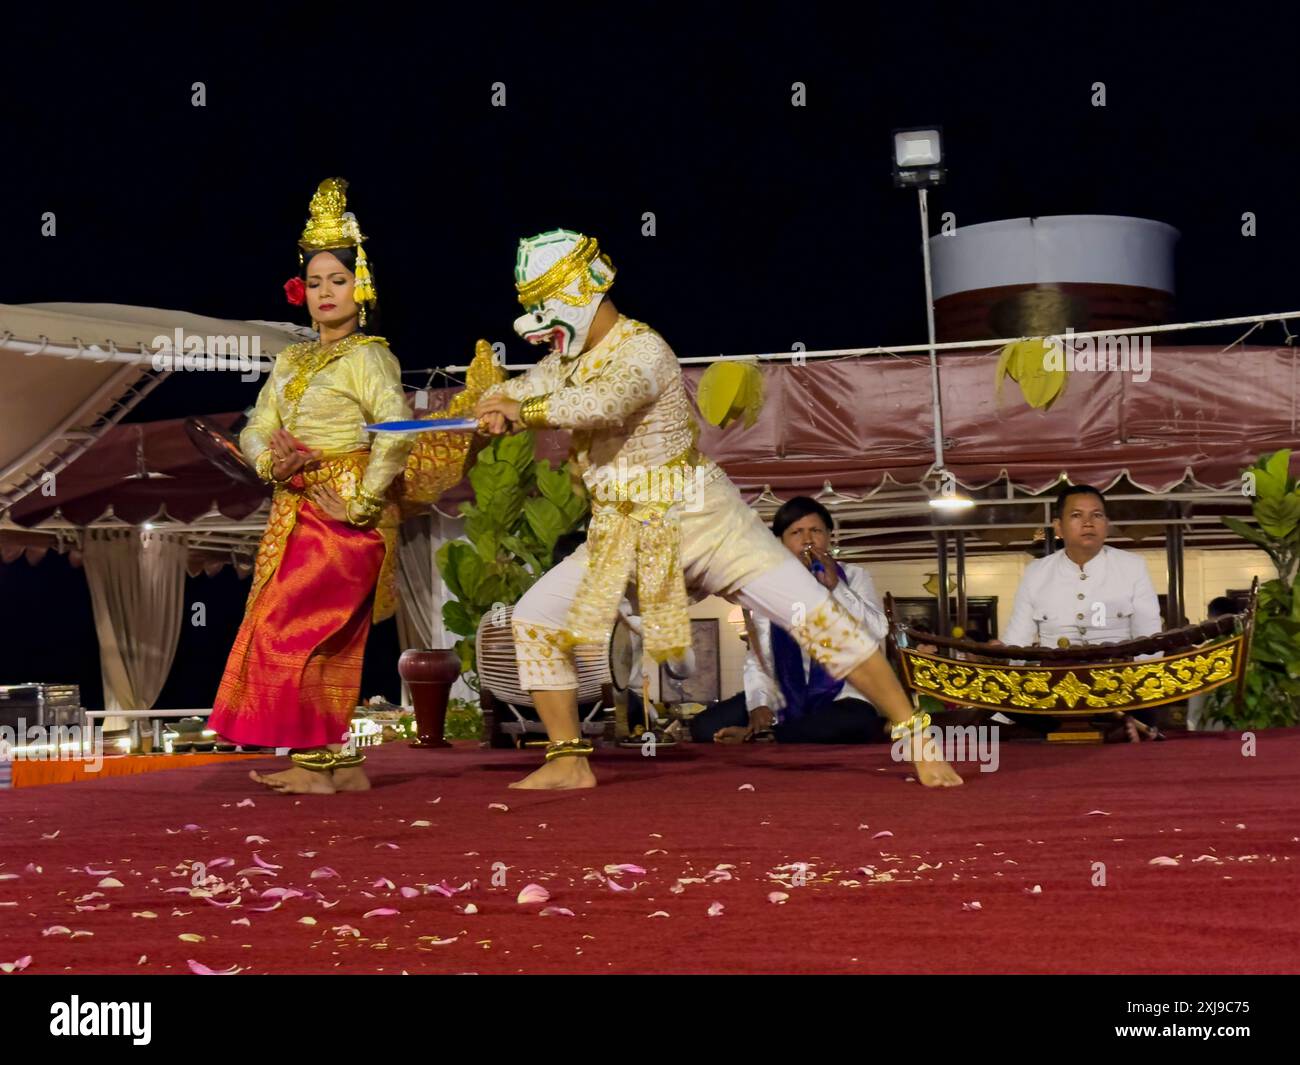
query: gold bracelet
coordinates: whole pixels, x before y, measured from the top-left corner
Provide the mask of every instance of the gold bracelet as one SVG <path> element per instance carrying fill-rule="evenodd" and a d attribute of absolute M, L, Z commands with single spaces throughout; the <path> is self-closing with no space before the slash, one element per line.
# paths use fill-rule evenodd
<path fill-rule="evenodd" d="M 254 468 L 259 478 L 268 483 L 284 483 L 277 480 L 274 475 L 274 453 L 270 448 L 266 448 L 258 456 L 254 463 Z"/>
<path fill-rule="evenodd" d="M 355 497 L 346 503 L 345 510 L 349 522 L 355 526 L 363 528 L 369 528 L 376 524 L 381 514 L 386 501 L 374 495 L 358 487 Z M 358 512 L 355 516 L 353 510 L 354 506 Z"/>
<path fill-rule="evenodd" d="M 922 731 L 931 725 L 931 714 L 917 710 L 908 719 L 892 726 L 891 731 L 891 739 L 896 741 L 904 737 L 913 730 Z"/>
<path fill-rule="evenodd" d="M 544 428 L 549 426 L 548 406 L 549 402 L 549 394 L 528 397 L 520 403 L 519 420 L 526 428 Z"/>

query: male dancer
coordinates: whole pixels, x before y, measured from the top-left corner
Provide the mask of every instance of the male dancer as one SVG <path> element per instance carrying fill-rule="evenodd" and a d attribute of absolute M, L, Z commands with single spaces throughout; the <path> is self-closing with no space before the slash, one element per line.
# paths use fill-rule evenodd
<path fill-rule="evenodd" d="M 565 790 L 596 785 L 588 760 L 593 748 L 579 736 L 573 646 L 605 642 L 629 583 L 635 584 L 647 650 L 658 661 L 681 658 L 690 644 L 687 588 L 700 597 L 714 593 L 768 617 L 783 628 L 835 678 L 847 678 L 899 729 L 929 724 L 911 705 L 871 634 L 773 536 L 716 464 L 696 450 L 698 427 L 673 351 L 653 329 L 620 314 L 606 295 L 614 281 L 615 269 L 593 238 L 560 229 L 521 241 L 516 266 L 517 295 L 526 313 L 514 322 L 517 333 L 533 344 L 549 343 L 551 351 L 526 374 L 487 390 L 475 411 L 487 433 L 502 434 L 514 426 L 570 429 L 577 463 L 593 499 L 588 542 L 534 584 L 514 608 L 513 622 L 521 684 L 531 695 L 549 736 L 545 765 L 512 787 Z M 943 761 L 919 760 L 916 775 L 927 786 L 960 786 L 962 779 Z"/>

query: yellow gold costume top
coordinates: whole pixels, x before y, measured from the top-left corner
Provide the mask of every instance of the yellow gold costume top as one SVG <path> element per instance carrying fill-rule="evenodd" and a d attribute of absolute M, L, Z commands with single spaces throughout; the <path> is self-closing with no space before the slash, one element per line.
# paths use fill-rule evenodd
<path fill-rule="evenodd" d="M 413 439 L 397 434 L 380 434 L 372 445 L 364 424 L 413 417 L 401 385 L 400 364 L 382 338 L 354 334 L 324 348 L 317 341 L 292 345 L 280 353 L 268 381 L 263 385 L 249 422 L 240 435 L 240 447 L 253 465 L 267 448 L 273 430 L 284 427 L 307 446 L 330 458 L 349 452 L 370 450 L 370 458 L 360 488 L 374 496 L 383 496 L 395 476 L 402 470 Z"/>

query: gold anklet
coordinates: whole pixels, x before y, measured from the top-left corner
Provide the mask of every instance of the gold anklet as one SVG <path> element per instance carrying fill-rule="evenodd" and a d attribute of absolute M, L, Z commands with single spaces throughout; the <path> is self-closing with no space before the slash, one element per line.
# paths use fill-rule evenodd
<path fill-rule="evenodd" d="M 902 738 L 914 730 L 922 731 L 931 725 L 931 716 L 927 712 L 917 711 L 904 721 L 893 725 L 891 729 L 891 739 L 896 741 Z"/>
<path fill-rule="evenodd" d="M 545 758 L 548 762 L 558 757 L 579 756 L 585 757 L 594 753 L 594 746 L 588 741 L 580 738 L 570 740 L 554 741 L 547 744 Z"/>
<path fill-rule="evenodd" d="M 365 757 L 357 752 L 350 755 L 325 749 L 293 753 L 290 757 L 296 765 L 314 772 L 329 772 L 335 769 L 357 767 L 364 763 Z"/>

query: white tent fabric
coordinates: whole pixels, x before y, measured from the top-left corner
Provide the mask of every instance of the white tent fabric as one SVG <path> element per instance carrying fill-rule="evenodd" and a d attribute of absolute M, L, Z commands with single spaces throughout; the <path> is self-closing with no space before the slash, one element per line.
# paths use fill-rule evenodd
<path fill-rule="evenodd" d="M 435 512 L 406 521 L 400 528 L 398 567 L 399 599 L 397 619 L 401 648 L 452 648 L 460 637 L 447 631 L 443 622 L 442 606 L 453 598 L 437 569 L 436 556 L 440 547 L 448 541 L 463 538 L 463 519 L 447 517 Z M 454 698 L 474 699 L 475 695 L 463 679 L 457 679 L 451 693 Z M 403 684 L 403 702 L 409 705 L 409 692 Z"/>
<path fill-rule="evenodd" d="M 50 303 L 0 306 L 0 380 L 4 380 L 4 418 L 0 422 L 0 512 L 37 488 L 42 476 L 62 470 L 169 375 L 170 370 L 153 366 L 156 340 L 165 336 L 174 348 L 178 333 L 183 344 L 201 338 L 205 352 L 240 350 L 256 351 L 266 360 L 303 336 L 290 325 L 222 320 L 170 310 L 103 304 Z"/>
<path fill-rule="evenodd" d="M 89 529 L 84 546 L 84 566 L 90 590 L 100 653 L 106 711 L 151 709 L 163 687 L 175 657 L 183 614 L 187 551 L 184 536 L 131 529 Z M 108 718 L 105 728 L 124 728 L 124 720 Z"/>

